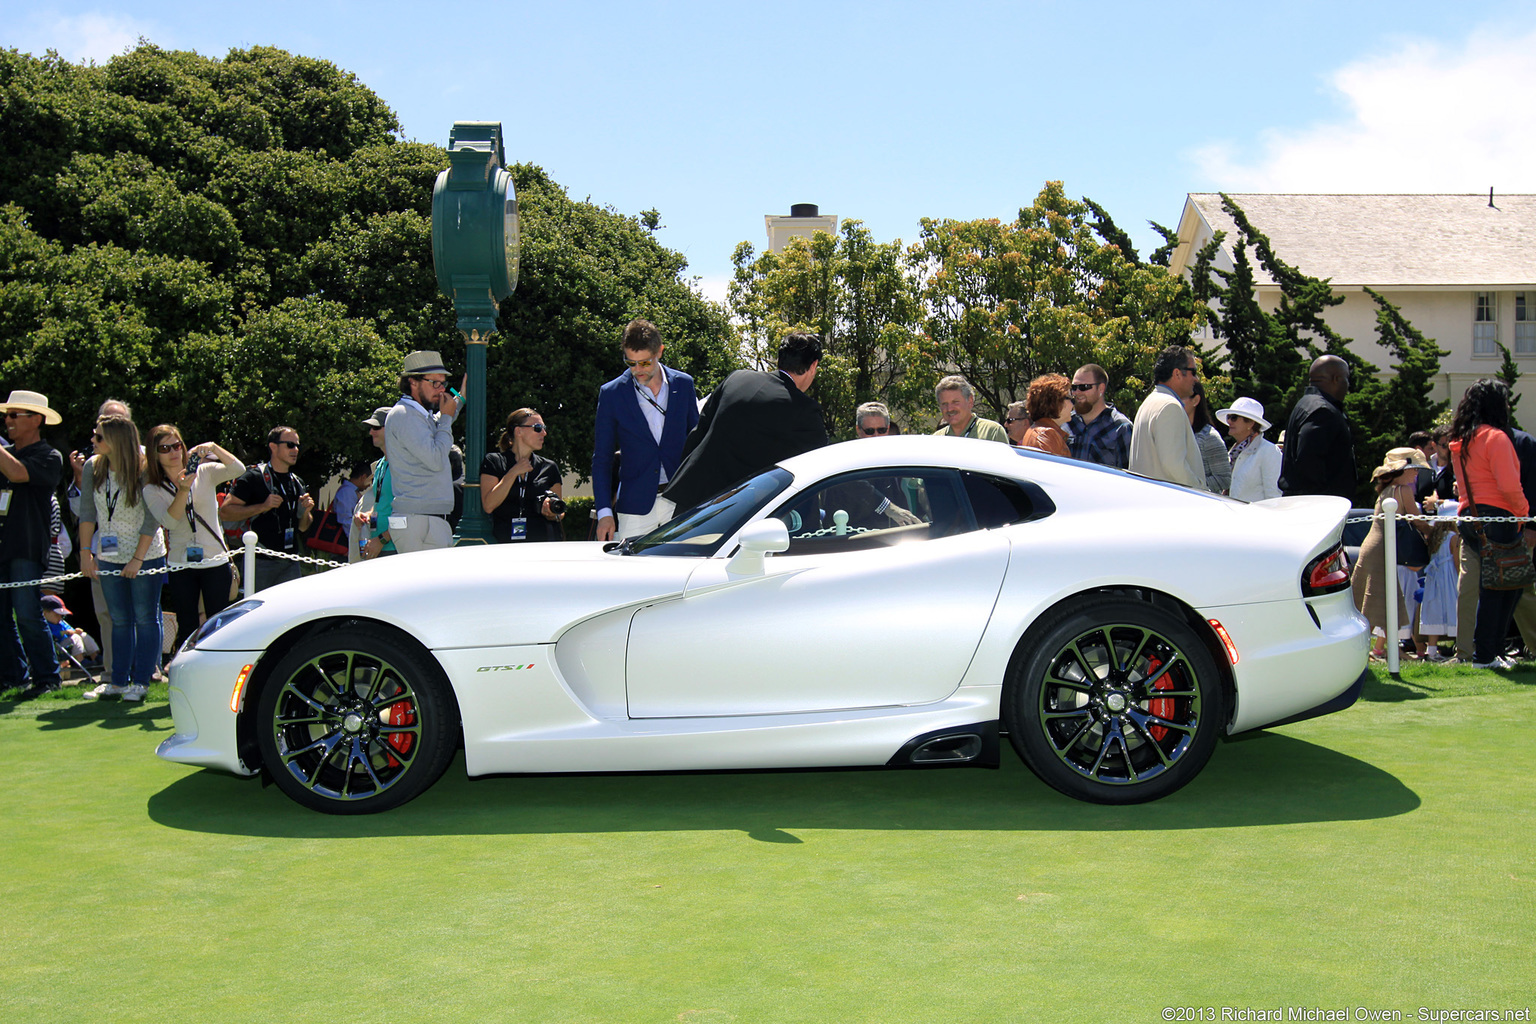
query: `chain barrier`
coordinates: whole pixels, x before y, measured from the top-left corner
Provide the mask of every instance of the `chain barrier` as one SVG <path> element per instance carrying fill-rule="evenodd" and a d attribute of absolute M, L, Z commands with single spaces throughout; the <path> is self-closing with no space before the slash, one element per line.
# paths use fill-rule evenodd
<path fill-rule="evenodd" d="M 254 549 L 256 554 L 334 569 L 350 563 L 275 551 L 257 545 Z M 39 587 L 64 583 L 75 579 L 88 578 L 84 572 L 75 572 L 28 581 L 0 583 L 0 590 L 27 587 Z M 165 574 L 188 569 L 206 568 L 225 563 L 210 561 L 205 563 L 165 566 L 142 570 L 136 575 L 147 576 Z M 99 569 L 97 577 L 122 576 L 121 570 Z M 230 550 L 227 564 L 236 564 L 244 549 Z"/>
<path fill-rule="evenodd" d="M 1536 517 L 1521 517 L 1511 516 L 1489 517 L 1465 516 L 1443 516 L 1417 513 L 1396 515 L 1391 518 L 1395 520 L 1418 521 L 1433 523 L 1519 523 L 1531 524 L 1536 523 Z M 1354 524 L 1388 519 L 1385 512 L 1346 518 L 1345 524 Z"/>

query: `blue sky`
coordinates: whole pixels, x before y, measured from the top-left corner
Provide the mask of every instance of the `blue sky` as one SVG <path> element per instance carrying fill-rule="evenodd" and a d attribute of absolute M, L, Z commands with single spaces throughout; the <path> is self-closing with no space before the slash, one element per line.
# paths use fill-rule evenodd
<path fill-rule="evenodd" d="M 1054 2 L 915 4 L 490 3 L 459 22 L 420 5 L 319 0 L 241 5 L 131 0 L 105 4 L 46 3 L 0 15 L 0 44 L 39 54 L 51 47 L 68 59 L 104 62 L 142 37 L 158 45 L 222 57 L 231 48 L 266 44 L 333 61 L 373 88 L 397 112 L 407 137 L 443 144 L 454 120 L 501 120 L 510 159 L 539 163 L 577 199 L 587 198 L 631 214 L 653 207 L 661 212 L 661 242 L 684 253 L 707 294 L 722 296 L 736 243 L 765 244 L 763 215 L 787 213 L 791 202 L 819 203 L 822 212 L 863 220 L 878 240 L 916 240 L 920 217 L 1011 217 L 1051 178 L 1103 204 L 1145 251 L 1155 244 L 1149 218 L 1174 227 L 1189 191 L 1536 192 L 1536 136 L 1526 124 L 1536 88 L 1536 0 L 1493 2 L 1098 3 Z"/>

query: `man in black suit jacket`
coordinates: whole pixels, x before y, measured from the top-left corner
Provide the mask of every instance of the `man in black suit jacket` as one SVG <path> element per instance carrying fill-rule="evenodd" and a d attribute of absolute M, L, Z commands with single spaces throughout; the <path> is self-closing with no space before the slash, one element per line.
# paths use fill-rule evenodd
<path fill-rule="evenodd" d="M 1333 494 L 1355 501 L 1358 485 L 1351 431 L 1344 409 L 1344 402 L 1350 386 L 1349 366 L 1340 356 L 1324 355 L 1315 360 L 1309 369 L 1309 385 L 1292 411 L 1286 429 L 1279 485 L 1282 495 Z"/>
<path fill-rule="evenodd" d="M 780 346 L 777 373 L 743 370 L 732 373 L 707 399 L 698 424 L 688 436 L 680 466 L 664 494 L 681 511 L 792 456 L 829 443 L 819 404 L 806 393 L 816 374 L 823 349 L 820 338 L 812 333 L 787 334 Z"/>

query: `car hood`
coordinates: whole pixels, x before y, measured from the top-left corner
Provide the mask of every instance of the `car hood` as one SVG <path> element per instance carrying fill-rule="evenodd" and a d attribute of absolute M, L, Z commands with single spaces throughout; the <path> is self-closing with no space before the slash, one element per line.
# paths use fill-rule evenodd
<path fill-rule="evenodd" d="M 700 559 L 676 557 L 626 556 L 605 552 L 601 543 L 576 542 L 515 545 L 462 546 L 451 549 L 392 556 L 323 572 L 256 594 L 262 605 L 197 643 L 199 649 L 259 651 L 292 628 L 317 619 L 340 617 L 368 618 L 401 627 L 432 649 L 499 646 L 551 642 L 573 623 L 602 612 L 680 593 Z"/>

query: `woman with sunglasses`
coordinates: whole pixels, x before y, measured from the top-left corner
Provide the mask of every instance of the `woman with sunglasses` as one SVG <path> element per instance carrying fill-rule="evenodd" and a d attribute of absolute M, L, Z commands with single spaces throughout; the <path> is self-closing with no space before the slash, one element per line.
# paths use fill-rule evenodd
<path fill-rule="evenodd" d="M 228 605 L 232 581 L 229 558 L 218 523 L 217 487 L 244 472 L 244 463 L 212 441 L 188 449 L 177 427 L 168 423 L 155 426 L 148 434 L 145 501 L 154 517 L 166 530 L 169 565 L 173 566 L 167 585 L 177 621 L 177 633 L 173 649 L 178 649 L 199 625 L 199 599 L 204 612 L 210 617 Z M 193 456 L 198 462 L 189 469 Z"/>
<path fill-rule="evenodd" d="M 125 417 L 111 414 L 98 421 L 99 452 L 83 466 L 79 532 L 81 569 L 87 576 L 100 579 L 103 595 L 112 615 L 113 678 L 86 694 L 96 698 L 118 696 L 127 701 L 142 701 L 161 657 L 160 597 L 165 575 L 145 571 L 164 567 L 165 547 L 158 524 L 144 500 L 144 459 L 135 425 Z"/>
<path fill-rule="evenodd" d="M 554 511 L 548 496 L 561 497 L 561 477 L 557 464 L 537 454 L 548 436 L 541 414 L 530 408 L 522 408 L 510 413 L 498 444 L 498 451 L 486 454 L 480 468 L 481 507 L 492 517 L 494 538 L 499 542 L 556 541 L 563 539 L 560 523 L 564 513 Z"/>

